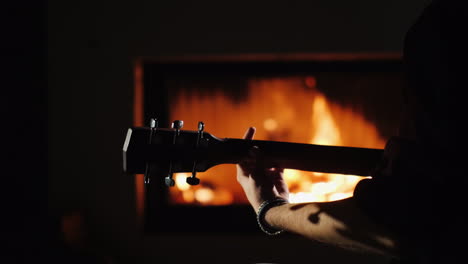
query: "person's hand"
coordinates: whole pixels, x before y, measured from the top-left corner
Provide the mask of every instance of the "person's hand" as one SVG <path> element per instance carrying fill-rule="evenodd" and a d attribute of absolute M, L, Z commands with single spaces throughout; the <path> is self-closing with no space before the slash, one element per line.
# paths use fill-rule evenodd
<path fill-rule="evenodd" d="M 237 180 L 242 187 L 246 195 L 248 200 L 256 212 L 261 204 L 265 201 L 277 198 L 288 200 L 289 194 L 288 188 L 283 178 L 283 169 L 274 167 L 272 168 L 265 168 L 263 161 L 263 156 L 261 150 L 255 146 L 249 151 L 249 154 L 237 166 Z M 243 139 L 252 140 L 255 133 L 255 127 L 250 127 L 246 132 Z"/>

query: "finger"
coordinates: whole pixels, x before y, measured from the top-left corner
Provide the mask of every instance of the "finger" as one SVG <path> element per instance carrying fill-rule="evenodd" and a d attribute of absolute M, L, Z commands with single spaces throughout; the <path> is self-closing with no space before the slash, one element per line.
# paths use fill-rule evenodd
<path fill-rule="evenodd" d="M 283 174 L 284 169 L 282 168 L 274 167 L 269 169 L 272 171 L 272 177 L 273 183 L 279 195 L 284 196 L 288 196 L 289 192 L 289 189 L 284 179 Z"/>
<path fill-rule="evenodd" d="M 237 173 L 236 174 L 237 181 L 242 185 L 244 185 L 244 183 L 249 177 L 247 173 L 246 175 L 244 168 L 242 168 L 238 163 L 236 166 Z"/>
<path fill-rule="evenodd" d="M 258 149 L 259 148 L 255 146 L 250 149 L 249 150 L 247 154 L 237 165 L 237 179 L 239 183 L 243 184 L 255 171 L 257 167 Z M 254 127 L 250 127 L 246 132 L 244 136 L 244 138 L 248 139 L 252 139 L 255 133 L 255 129 Z"/>
<path fill-rule="evenodd" d="M 250 149 L 249 150 L 246 157 L 238 163 L 240 167 L 246 175 L 248 175 L 255 171 L 257 167 L 261 164 L 260 156 L 260 152 L 257 146 L 255 146 Z"/>
<path fill-rule="evenodd" d="M 248 140 L 252 140 L 254 137 L 256 130 L 256 128 L 254 127 L 249 127 L 245 133 L 243 138 Z"/>
<path fill-rule="evenodd" d="M 284 197 L 288 199 L 289 193 L 289 189 L 287 185 L 284 180 L 283 178 L 274 181 L 274 185 L 279 195 Z"/>
<path fill-rule="evenodd" d="M 253 161 L 252 168 L 255 172 L 254 174 L 258 177 L 266 176 L 265 175 L 265 165 L 263 152 L 256 146 L 253 146 L 249 151 L 248 158 Z"/>

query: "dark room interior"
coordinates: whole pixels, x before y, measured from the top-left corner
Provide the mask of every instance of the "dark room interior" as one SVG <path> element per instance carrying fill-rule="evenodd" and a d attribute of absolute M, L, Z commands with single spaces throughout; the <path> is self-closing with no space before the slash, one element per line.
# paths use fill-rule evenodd
<path fill-rule="evenodd" d="M 14 217 L 8 217 L 16 226 L 9 232 L 16 260 L 33 260 L 40 257 L 63 263 L 303 263 L 388 263 L 388 257 L 344 250 L 288 234 L 279 238 L 266 236 L 257 230 L 253 211 L 232 207 L 218 213 L 226 215 L 219 221 L 236 222 L 236 213 L 245 214 L 238 221 L 252 221 L 246 232 L 235 225 L 212 230 L 198 221 L 191 221 L 190 217 L 203 219 L 203 211 L 191 211 L 186 219 L 176 219 L 181 228 L 161 220 L 162 226 L 147 228 L 144 205 L 140 194 L 143 177 L 125 173 L 122 168 L 122 148 L 128 128 L 136 125 L 148 126 L 149 119 L 160 105 L 165 105 L 165 116 L 161 117 L 161 127 L 168 127 L 181 105 L 175 98 L 162 98 L 155 95 L 161 88 L 153 88 L 152 98 L 148 93 L 150 85 L 138 75 L 138 68 L 146 64 L 145 79 L 156 63 L 178 58 L 180 65 L 193 58 L 198 62 L 218 57 L 225 62 L 244 56 L 262 61 L 265 55 L 296 61 L 294 55 L 308 57 L 307 62 L 320 55 L 353 61 L 346 56 L 369 56 L 392 63 L 400 61 L 405 33 L 429 1 L 373 1 L 369 0 L 347 1 L 330 0 L 272 1 L 234 1 L 230 2 L 177 0 L 173 1 L 50 1 L 29 1 L 21 6 L 12 4 L 13 19 L 10 39 L 15 39 L 6 57 L 11 58 L 7 84 L 11 87 L 14 104 L 7 102 L 6 116 L 15 111 L 11 122 L 12 134 L 19 143 L 13 144 L 14 164 L 12 173 L 19 177 L 12 180 L 23 191 L 21 205 L 11 205 L 13 214 L 25 214 L 18 207 L 27 209 L 25 221 L 16 221 Z M 225 135 L 216 116 L 207 121 L 207 130 L 219 131 L 217 136 L 241 138 L 251 119 L 247 116 L 239 129 Z M 335 102 L 349 104 L 352 97 L 340 97 L 340 89 L 322 91 Z M 232 92 L 233 87 L 208 89 L 202 93 Z M 386 140 L 393 131 L 384 124 L 378 128 Z M 194 120 L 187 122 L 187 129 L 195 130 L 195 122 L 206 117 L 193 115 Z M 331 76 L 317 74 L 318 85 L 325 83 Z M 184 82 L 169 82 L 169 89 L 176 91 Z M 357 66 L 352 64 L 346 68 L 338 68 L 337 72 L 344 72 Z M 62 243 L 68 243 L 74 250 L 64 250 Z M 174 212 L 168 209 L 166 219 L 172 219 Z M 371 110 L 363 108 L 368 114 L 367 119 L 373 120 Z M 137 89 L 142 89 L 144 98 L 138 98 Z M 334 88 L 340 85 L 329 81 L 327 85 Z M 386 107 L 378 112 L 387 117 Z M 217 217 L 213 212 L 205 212 L 211 217 Z M 138 105 L 144 99 L 146 108 Z M 383 103 L 368 106 L 383 107 Z M 46 248 L 46 236 L 51 246 Z M 30 162 L 28 156 L 38 157 Z M 204 78 L 202 85 L 211 81 Z M 27 132 L 32 126 L 35 132 Z M 221 175 L 232 178 L 236 175 Z"/>

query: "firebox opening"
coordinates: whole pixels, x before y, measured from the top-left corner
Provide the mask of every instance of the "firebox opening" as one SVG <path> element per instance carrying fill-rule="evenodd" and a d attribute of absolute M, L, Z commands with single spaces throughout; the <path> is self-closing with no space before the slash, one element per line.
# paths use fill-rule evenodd
<path fill-rule="evenodd" d="M 377 84 L 370 82 L 366 78 L 383 80 L 390 77 L 380 73 L 317 73 L 309 74 L 269 76 L 230 76 L 202 81 L 199 77 L 167 80 L 170 105 L 176 106 L 169 109 L 170 120 L 183 119 L 187 129 L 195 129 L 198 121 L 203 120 L 209 132 L 219 137 L 240 138 L 248 126 L 255 126 L 257 130 L 256 139 L 328 145 L 373 148 L 383 148 L 389 134 L 385 127 L 379 129 L 378 124 L 388 113 L 367 113 L 367 109 L 381 102 L 374 102 L 384 99 L 383 95 L 367 97 L 381 87 L 370 87 Z M 191 186 L 185 183 L 186 174 L 176 174 L 176 188 L 171 188 L 169 194 L 169 204 L 187 204 L 199 206 L 216 206 L 248 203 L 236 179 L 235 165 L 221 165 L 199 174 L 202 183 L 198 186 Z M 288 170 L 283 173 L 290 190 L 290 200 L 295 203 L 306 202 L 322 202 L 343 199 L 351 196 L 356 185 L 364 177 L 358 176 Z M 339 87 L 344 97 L 334 91 Z"/>
<path fill-rule="evenodd" d="M 173 120 L 180 119 L 185 121 L 184 129 L 196 131 L 197 121 L 204 121 L 208 132 L 220 138 L 241 138 L 247 128 L 254 125 L 257 129 L 256 139 L 375 148 L 383 148 L 384 142 L 397 132 L 401 101 L 400 88 L 405 83 L 402 75 L 400 54 L 385 54 L 308 54 L 196 56 L 139 60 L 135 69 L 135 121 L 137 126 L 153 117 L 158 117 L 160 126 L 165 127 Z M 251 220 L 252 209 L 247 205 L 243 192 L 236 181 L 234 165 L 219 165 L 197 175 L 201 180 L 201 185 L 192 187 L 185 184 L 186 175 L 175 175 L 176 187 L 167 189 L 164 185 L 163 178 L 154 180 L 143 188 L 142 176 L 136 179 L 138 208 L 144 208 L 145 231 L 149 233 L 174 232 L 194 232 L 193 225 L 197 232 L 259 232 L 255 222 Z M 289 185 L 292 201 L 323 201 L 340 199 L 350 196 L 356 184 L 362 177 L 287 170 L 283 173 Z"/>

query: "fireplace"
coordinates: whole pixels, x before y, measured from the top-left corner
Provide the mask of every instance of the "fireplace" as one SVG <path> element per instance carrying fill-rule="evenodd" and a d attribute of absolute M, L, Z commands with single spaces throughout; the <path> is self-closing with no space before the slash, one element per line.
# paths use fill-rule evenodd
<path fill-rule="evenodd" d="M 404 85 L 399 54 L 379 53 L 375 54 L 265 54 L 169 57 L 140 59 L 136 65 L 135 114 L 136 125 L 147 124 L 150 118 L 157 117 L 161 127 L 170 127 L 170 120 L 181 119 L 186 123 L 183 129 L 196 130 L 198 121 L 204 121 L 207 131 L 218 137 L 240 138 L 247 127 L 257 126 L 257 139 L 328 145 L 374 148 L 382 148 L 389 137 L 397 133 L 400 109 L 400 87 Z M 150 233 L 170 232 L 258 232 L 253 211 L 248 204 L 235 178 L 235 165 L 220 165 L 198 175 L 201 181 L 200 185 L 192 186 L 185 183 L 186 174 L 174 174 L 175 186 L 171 188 L 165 186 L 163 176 L 143 186 L 142 176 L 137 176 L 137 192 L 140 196 L 138 204 L 144 208 L 145 230 Z M 284 175 L 290 189 L 292 202 L 327 201 L 342 199 L 351 196 L 355 186 L 363 177 L 357 176 L 286 170 Z"/>

